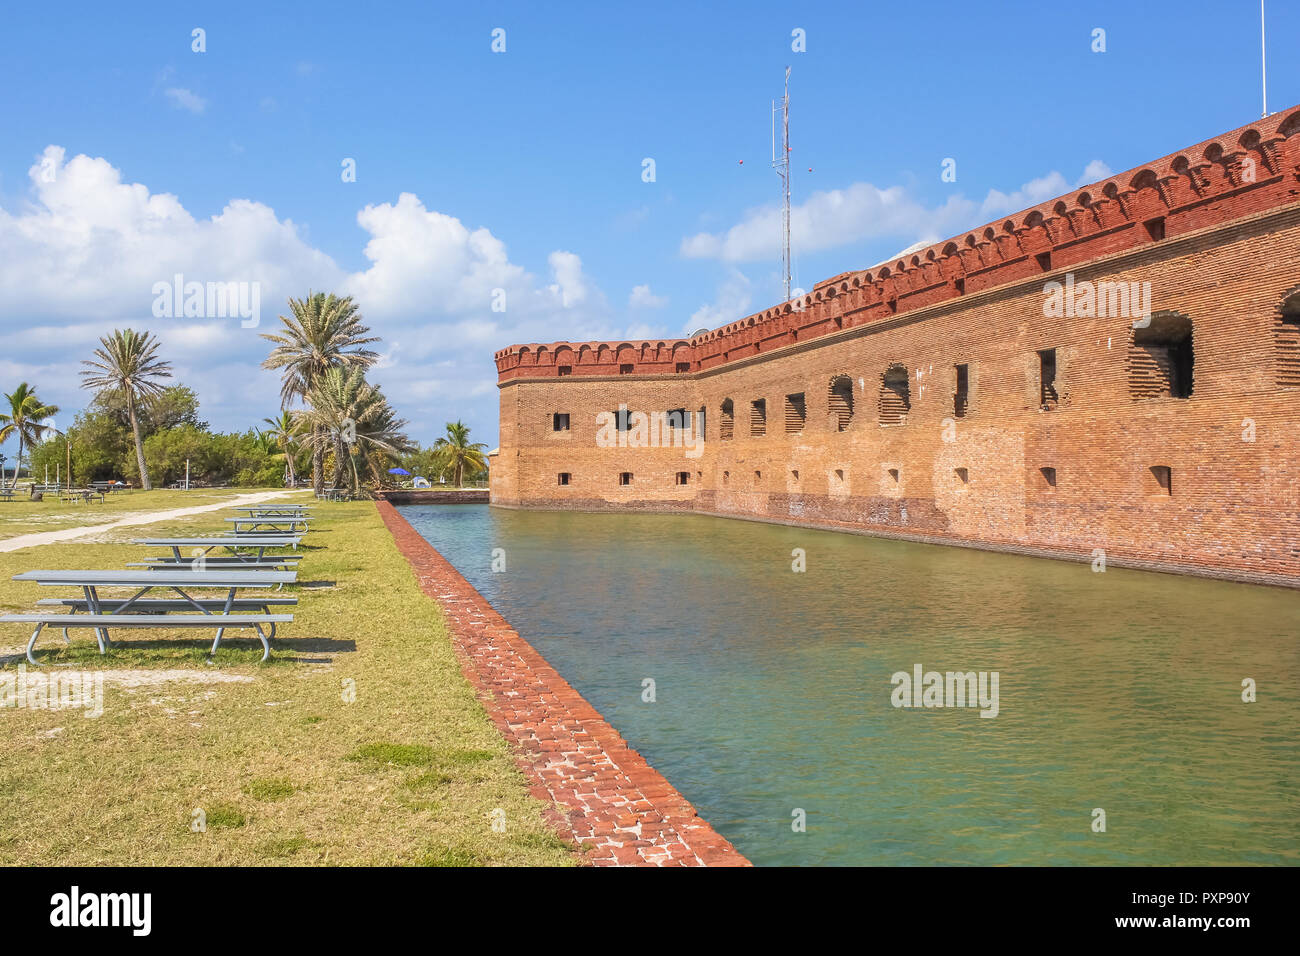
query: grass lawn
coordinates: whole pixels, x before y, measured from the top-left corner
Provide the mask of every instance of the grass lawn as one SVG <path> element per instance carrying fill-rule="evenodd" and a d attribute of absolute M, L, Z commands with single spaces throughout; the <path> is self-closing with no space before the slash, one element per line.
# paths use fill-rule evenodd
<path fill-rule="evenodd" d="M 459 670 L 438 605 L 424 596 L 371 503 L 318 503 L 297 586 L 283 591 L 300 597 L 295 622 L 277 634 L 270 663 L 257 664 L 261 645 L 241 631 L 229 632 L 213 665 L 200 631 L 120 631 L 107 657 L 99 657 L 89 631 L 74 631 L 70 648 L 55 631 L 37 645 L 44 672 L 80 668 L 105 673 L 103 716 L 88 719 L 81 711 L 0 708 L 0 859 L 11 865 L 216 864 L 572 865 L 578 854 L 543 823 L 539 803 Z M 0 554 L 0 610 L 25 610 L 63 590 L 12 582 L 11 574 L 35 568 L 119 568 L 147 552 L 125 542 L 142 534 L 210 533 L 224 527 L 224 511 L 105 533 L 109 540 L 51 544 Z M 0 627 L 0 675 L 16 673 L 30 629 L 18 624 Z M 132 510 L 164 510 L 195 502 L 198 492 L 135 493 Z M 195 810 L 202 810 L 207 828 L 194 831 Z"/>
<path fill-rule="evenodd" d="M 25 534 L 93 524 L 107 523 L 141 513 L 215 504 L 258 491 L 251 488 L 233 488 L 229 489 L 159 490 L 148 491 L 128 490 L 108 494 L 104 502 L 76 503 L 59 501 L 57 495 L 46 495 L 42 501 L 33 501 L 23 491 L 11 501 L 0 500 L 0 540 Z M 294 496 L 293 501 L 311 501 L 310 494 Z"/>

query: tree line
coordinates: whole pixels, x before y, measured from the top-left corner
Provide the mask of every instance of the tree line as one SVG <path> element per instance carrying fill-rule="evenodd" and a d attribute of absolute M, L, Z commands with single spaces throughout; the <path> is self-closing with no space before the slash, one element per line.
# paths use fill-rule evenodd
<path fill-rule="evenodd" d="M 149 331 L 114 330 L 82 365 L 82 387 L 93 393 L 92 401 L 62 430 L 51 421 L 61 410 L 42 401 L 27 381 L 5 395 L 0 418 L 0 442 L 17 438 L 17 454 L 8 483 L 12 487 L 24 462 L 33 478 L 64 474 L 70 460 L 73 484 L 116 479 L 150 489 L 156 479 L 166 484 L 185 478 L 187 461 L 191 482 L 251 486 L 281 485 L 309 472 L 313 488 L 350 487 L 354 492 L 388 483 L 388 470 L 397 467 L 432 478 L 445 477 L 457 484 L 485 477 L 487 468 L 483 444 L 469 442 L 469 429 L 460 422 L 446 424 L 447 434 L 425 449 L 405 435 L 408 422 L 397 415 L 380 388 L 365 378 L 378 356 L 367 346 L 380 341 L 363 322 L 359 307 L 352 298 L 310 292 L 304 299 L 288 299 L 290 316 L 280 315 L 280 329 L 261 335 L 273 344 L 262 368 L 281 372 L 281 410 L 242 433 L 218 433 L 199 419 L 198 397 L 186 386 L 168 384 L 173 366 L 159 355 L 159 342 Z M 5 459 L 0 455 L 0 484 L 4 481 Z"/>

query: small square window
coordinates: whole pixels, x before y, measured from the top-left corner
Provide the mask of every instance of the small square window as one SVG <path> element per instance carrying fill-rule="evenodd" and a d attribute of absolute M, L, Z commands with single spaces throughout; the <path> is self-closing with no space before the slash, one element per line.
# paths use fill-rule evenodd
<path fill-rule="evenodd" d="M 633 364 L 621 364 L 619 368 L 619 375 L 629 375 L 633 373 L 634 368 Z"/>
<path fill-rule="evenodd" d="M 560 376 L 569 376 L 572 372 L 572 366 L 568 365 L 562 365 L 557 367 L 557 374 Z"/>
<path fill-rule="evenodd" d="M 963 485 L 969 484 L 969 473 L 967 468 L 963 467 L 959 467 L 954 470 L 955 478 Z"/>
<path fill-rule="evenodd" d="M 1055 492 L 1057 485 L 1057 470 L 1053 467 L 1043 467 L 1038 470 L 1042 477 L 1044 489 L 1048 492 Z"/>
<path fill-rule="evenodd" d="M 1151 494 L 1158 496 L 1172 496 L 1172 474 L 1170 466 L 1151 466 L 1149 470 L 1151 475 Z"/>
<path fill-rule="evenodd" d="M 570 484 L 571 478 L 571 473 L 559 473 L 558 478 L 558 484 L 561 486 L 566 486 Z"/>
<path fill-rule="evenodd" d="M 1035 257 L 1040 269 L 1045 272 L 1050 271 L 1052 267 L 1051 256 L 1051 251 L 1040 253 L 1035 256 Z"/>
<path fill-rule="evenodd" d="M 687 485 L 689 482 L 689 472 L 685 471 L 676 472 L 676 485 Z"/>
<path fill-rule="evenodd" d="M 553 432 L 570 431 L 570 417 L 569 413 L 553 413 Z"/>
<path fill-rule="evenodd" d="M 791 477 L 792 481 L 797 483 L 799 480 L 799 472 L 795 469 L 791 469 Z"/>
<path fill-rule="evenodd" d="M 1154 241 L 1159 241 L 1165 238 L 1165 217 L 1159 217 L 1145 222 L 1144 226 L 1150 238 Z"/>
<path fill-rule="evenodd" d="M 619 486 L 627 486 L 631 485 L 633 477 L 632 473 L 628 472 L 622 472 L 619 476 Z"/>
<path fill-rule="evenodd" d="M 898 483 L 900 479 L 900 470 L 896 468 L 891 468 L 893 469 L 888 469 L 888 474 L 894 483 Z"/>
<path fill-rule="evenodd" d="M 675 373 L 689 373 L 690 369 L 690 362 L 679 362 L 675 364 Z"/>

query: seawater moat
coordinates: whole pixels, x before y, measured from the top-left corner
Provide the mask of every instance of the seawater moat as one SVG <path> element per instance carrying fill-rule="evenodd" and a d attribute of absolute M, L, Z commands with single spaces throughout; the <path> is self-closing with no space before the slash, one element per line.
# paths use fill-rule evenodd
<path fill-rule="evenodd" d="M 1300 859 L 1300 592 L 1051 561 L 702 516 L 592 514 L 515 511 L 479 505 L 410 506 L 399 510 L 714 826 L 756 864 L 1296 864 Z M 979 708 L 894 708 L 891 675 L 919 665 L 926 671 L 999 672 L 998 715 L 981 719 Z M 1246 677 L 1257 683 L 1258 702 L 1241 701 Z M 1095 807 L 1106 811 L 1106 833 L 1092 832 Z M 806 552 L 806 572 L 792 572 L 793 549 Z M 791 830 L 796 808 L 807 814 L 807 833 Z M 503 551 L 506 571 L 493 573 L 493 549 Z M 655 703 L 643 702 L 645 680 L 654 680 Z"/>

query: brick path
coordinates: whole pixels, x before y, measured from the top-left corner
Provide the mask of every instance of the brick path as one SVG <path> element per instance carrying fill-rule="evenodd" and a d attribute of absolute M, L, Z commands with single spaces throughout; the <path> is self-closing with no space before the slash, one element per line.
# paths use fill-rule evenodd
<path fill-rule="evenodd" d="M 498 729 L 514 745 L 520 765 L 530 777 L 533 795 L 552 804 L 548 818 L 562 833 L 588 848 L 588 859 L 595 865 L 750 865 L 746 859 L 694 811 L 694 807 L 635 751 L 578 692 L 574 690 L 388 502 L 376 502 L 379 513 L 415 572 L 423 591 L 443 607 L 461 666 Z"/>

